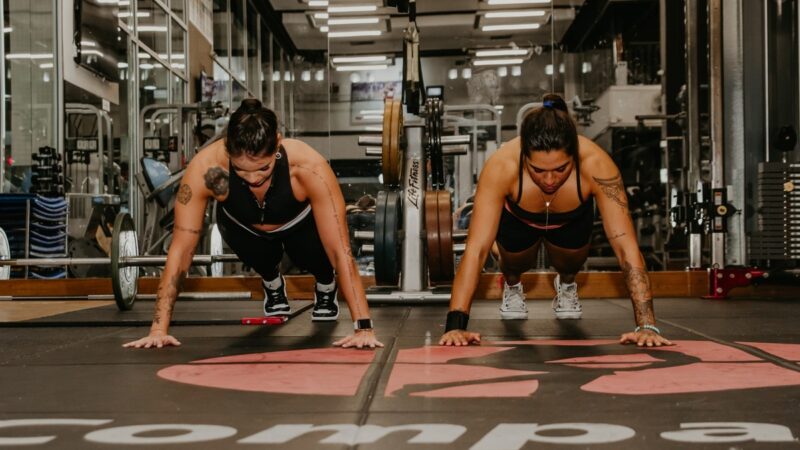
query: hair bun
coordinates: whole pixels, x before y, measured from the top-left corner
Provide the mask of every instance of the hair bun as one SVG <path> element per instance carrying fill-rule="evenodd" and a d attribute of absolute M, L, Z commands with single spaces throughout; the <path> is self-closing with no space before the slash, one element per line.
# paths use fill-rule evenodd
<path fill-rule="evenodd" d="M 240 108 L 244 112 L 254 112 L 262 109 L 263 107 L 261 101 L 255 98 L 250 98 L 242 100 L 239 110 Z"/>
<path fill-rule="evenodd" d="M 562 97 L 556 94 L 546 94 L 543 98 L 543 107 L 547 108 L 559 110 L 564 112 L 568 112 L 568 108 L 566 103 Z"/>

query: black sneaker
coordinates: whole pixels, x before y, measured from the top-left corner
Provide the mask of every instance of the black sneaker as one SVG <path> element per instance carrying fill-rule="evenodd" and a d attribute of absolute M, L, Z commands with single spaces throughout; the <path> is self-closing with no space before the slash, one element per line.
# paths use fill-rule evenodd
<path fill-rule="evenodd" d="M 330 292 L 322 292 L 318 290 L 315 290 L 315 301 L 312 313 L 312 321 L 334 321 L 338 319 L 339 313 L 339 309 L 337 297 L 337 288 L 336 287 Z"/>
<path fill-rule="evenodd" d="M 264 315 L 267 317 L 283 315 L 288 315 L 291 311 L 286 292 L 285 281 L 281 275 L 281 286 L 277 289 L 273 290 L 267 288 L 266 283 L 262 278 L 262 285 L 264 289 L 264 304 L 263 302 Z"/>

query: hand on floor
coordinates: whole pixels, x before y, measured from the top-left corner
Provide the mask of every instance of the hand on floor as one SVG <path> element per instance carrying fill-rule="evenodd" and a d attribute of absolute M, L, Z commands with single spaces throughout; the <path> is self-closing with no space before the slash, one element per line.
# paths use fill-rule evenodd
<path fill-rule="evenodd" d="M 369 348 L 373 349 L 377 347 L 385 347 L 382 343 L 378 341 L 373 330 L 356 331 L 354 334 L 334 342 L 333 345 L 345 348 L 355 347 L 359 349 L 365 348 Z"/>
<path fill-rule="evenodd" d="M 658 334 L 653 331 L 645 329 L 637 332 L 632 332 L 624 333 L 620 338 L 620 344 L 636 344 L 641 347 L 644 346 L 651 347 L 668 346 L 675 345 L 670 341 L 659 334 Z"/>
<path fill-rule="evenodd" d="M 443 335 L 439 342 L 439 345 L 448 346 L 466 346 L 472 344 L 470 343 L 480 344 L 480 334 L 463 330 L 451 330 Z"/>
<path fill-rule="evenodd" d="M 176 338 L 170 335 L 162 333 L 151 333 L 151 334 L 141 339 L 124 344 L 123 347 L 130 348 L 161 348 L 167 346 L 180 346 L 181 344 Z"/>

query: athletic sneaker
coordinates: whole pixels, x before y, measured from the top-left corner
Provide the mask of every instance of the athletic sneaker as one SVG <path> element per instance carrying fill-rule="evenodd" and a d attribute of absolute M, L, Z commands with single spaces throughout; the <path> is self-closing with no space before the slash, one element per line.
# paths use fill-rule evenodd
<path fill-rule="evenodd" d="M 560 282 L 560 276 L 556 275 L 554 282 L 554 286 L 556 291 L 556 295 L 553 300 L 552 305 L 555 315 L 557 319 L 580 319 L 582 315 L 582 310 L 577 293 L 577 285 L 575 282 L 566 284 Z"/>
<path fill-rule="evenodd" d="M 339 313 L 339 307 L 337 297 L 337 287 L 335 282 L 330 285 L 324 286 L 317 283 L 315 287 L 315 300 L 312 312 L 312 321 L 334 321 L 338 319 Z"/>
<path fill-rule="evenodd" d="M 285 281 L 282 276 L 275 280 L 280 282 L 280 285 L 274 289 L 270 289 L 270 284 L 274 285 L 275 281 L 271 282 L 268 282 L 262 279 L 262 285 L 264 289 L 264 300 L 263 304 L 264 314 L 267 317 L 291 314 L 291 310 L 286 292 Z"/>
<path fill-rule="evenodd" d="M 510 286 L 504 283 L 503 294 L 503 300 L 500 309 L 501 320 L 514 320 L 527 319 L 528 313 L 525 301 L 525 296 L 521 282 L 514 286 Z"/>

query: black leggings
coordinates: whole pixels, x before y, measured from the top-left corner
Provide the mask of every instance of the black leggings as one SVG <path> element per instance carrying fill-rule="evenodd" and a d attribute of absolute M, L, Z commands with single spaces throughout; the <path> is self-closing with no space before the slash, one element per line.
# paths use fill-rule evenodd
<path fill-rule="evenodd" d="M 244 264 L 252 268 L 267 282 L 279 277 L 279 265 L 285 251 L 296 266 L 313 274 L 319 284 L 331 284 L 334 280 L 334 271 L 320 239 L 313 215 L 309 214 L 297 224 L 284 231 L 267 234 L 235 222 L 218 205 L 217 212 L 217 222 L 223 239 Z"/>

